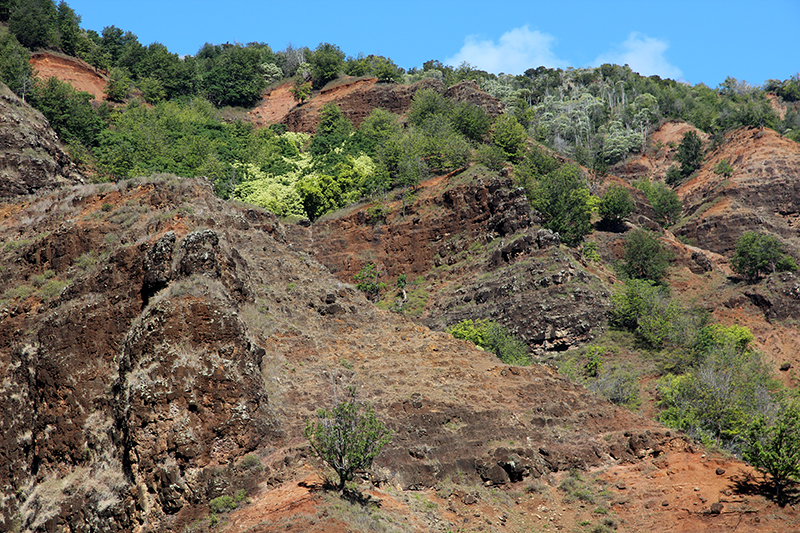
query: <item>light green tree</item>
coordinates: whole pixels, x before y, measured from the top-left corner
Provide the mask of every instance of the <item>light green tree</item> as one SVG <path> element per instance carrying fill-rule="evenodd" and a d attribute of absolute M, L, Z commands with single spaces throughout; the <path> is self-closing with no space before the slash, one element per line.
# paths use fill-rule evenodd
<path fill-rule="evenodd" d="M 489 135 L 492 143 L 502 149 L 510 161 L 518 161 L 524 154 L 527 138 L 527 134 L 524 127 L 512 115 L 503 114 L 498 117 L 492 125 L 489 131 Z"/>
<path fill-rule="evenodd" d="M 800 407 L 794 402 L 784 406 L 772 422 L 765 416 L 758 417 L 749 427 L 745 438 L 746 442 L 743 457 L 754 466 L 771 477 L 776 499 L 780 505 L 785 505 L 786 488 L 792 484 L 800 482 Z"/>
<path fill-rule="evenodd" d="M 393 432 L 377 419 L 373 409 L 369 403 L 357 401 L 355 388 L 350 388 L 346 399 L 338 402 L 333 409 L 320 409 L 314 418 L 308 420 L 304 433 L 316 455 L 335 471 L 339 479 L 336 488 L 342 493 L 347 482 L 353 479 L 355 474 L 370 468 L 374 460 L 393 437 Z"/>

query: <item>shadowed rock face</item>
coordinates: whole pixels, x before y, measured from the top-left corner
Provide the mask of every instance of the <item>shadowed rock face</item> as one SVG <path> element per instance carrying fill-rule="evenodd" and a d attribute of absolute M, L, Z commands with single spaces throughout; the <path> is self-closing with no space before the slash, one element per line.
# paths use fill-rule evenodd
<path fill-rule="evenodd" d="M 42 114 L 23 102 L 5 84 L 0 83 L 0 198 L 6 198 L 33 193 L 40 190 L 50 190 L 64 185 L 82 183 L 83 179 L 60 144 L 58 138 Z"/>

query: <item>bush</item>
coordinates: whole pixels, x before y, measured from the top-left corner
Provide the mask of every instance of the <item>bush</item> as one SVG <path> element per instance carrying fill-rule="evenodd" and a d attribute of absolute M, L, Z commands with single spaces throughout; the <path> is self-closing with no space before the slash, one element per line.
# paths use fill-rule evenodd
<path fill-rule="evenodd" d="M 591 391 L 604 397 L 613 403 L 630 407 L 635 407 L 639 401 L 639 389 L 637 376 L 631 371 L 616 367 L 605 370 L 600 370 L 594 380 L 589 383 L 588 387 Z"/>
<path fill-rule="evenodd" d="M 308 419 L 304 433 L 315 454 L 335 471 L 339 478 L 337 489 L 342 492 L 347 481 L 351 481 L 357 472 L 370 468 L 374 459 L 391 440 L 393 435 L 376 417 L 372 408 L 368 403 L 356 402 L 354 388 L 349 388 L 348 398 L 338 403 L 332 410 L 320 409 L 315 420 Z"/>
<path fill-rule="evenodd" d="M 635 206 L 628 189 L 620 185 L 612 185 L 606 191 L 599 203 L 599 213 L 605 223 L 612 224 L 619 224 L 630 215 Z"/>
<path fill-rule="evenodd" d="M 370 262 L 365 265 L 354 277 L 357 289 L 365 293 L 370 300 L 374 302 L 379 299 L 381 291 L 386 287 L 385 283 L 379 281 L 382 274 L 375 263 Z"/>
<path fill-rule="evenodd" d="M 576 246 L 591 230 L 591 209 L 589 203 L 590 194 L 587 181 L 580 168 L 573 165 L 563 165 L 556 170 L 534 179 L 534 183 L 529 193 L 529 198 L 533 207 L 543 214 L 544 222 L 544 227 L 558 233 L 562 241 L 570 246 Z"/>
<path fill-rule="evenodd" d="M 13 34 L 0 31 L 0 80 L 4 83 L 15 93 L 24 99 L 26 94 L 31 88 L 33 81 L 33 72 L 30 63 L 30 52 L 20 44 Z"/>
<path fill-rule="evenodd" d="M 492 143 L 502 149 L 508 159 L 514 161 L 518 160 L 524 155 L 527 138 L 527 134 L 524 127 L 511 115 L 504 114 L 497 117 L 491 127 L 489 133 Z"/>
<path fill-rule="evenodd" d="M 633 184 L 638 188 L 644 192 L 654 211 L 656 222 L 663 227 L 668 227 L 676 222 L 682 211 L 682 205 L 676 193 L 664 184 L 660 182 L 654 183 L 647 181 L 640 181 Z"/>
<path fill-rule="evenodd" d="M 668 426 L 683 430 L 706 442 L 731 448 L 738 446 L 752 420 L 773 410 L 776 405 L 771 392 L 775 385 L 759 354 L 752 349 L 741 349 L 734 344 L 723 343 L 706 353 L 697 353 L 698 359 L 688 373 L 680 376 L 668 375 L 661 379 L 658 385 L 660 398 L 659 406 L 663 409 L 658 418 Z"/>
<path fill-rule="evenodd" d="M 664 278 L 672 256 L 663 246 L 657 236 L 647 230 L 635 229 L 628 233 L 625 240 L 624 263 L 622 268 L 626 275 L 632 278 L 649 280 L 658 283 Z"/>
<path fill-rule="evenodd" d="M 700 167 L 703 159 L 702 144 L 701 140 L 695 131 L 691 130 L 684 134 L 678 148 L 678 152 L 675 159 L 680 163 L 680 174 L 682 178 L 688 178 L 694 171 Z"/>
<path fill-rule="evenodd" d="M 491 124 L 491 120 L 487 113 L 482 108 L 468 102 L 464 102 L 456 105 L 452 113 L 452 121 L 456 130 L 472 141 L 481 142 L 489 131 Z"/>
<path fill-rule="evenodd" d="M 785 488 L 789 485 L 800 481 L 800 407 L 795 403 L 790 403 L 782 408 L 780 412 L 771 423 L 766 416 L 759 416 L 749 427 L 746 436 L 746 442 L 743 454 L 744 458 L 755 467 L 771 476 L 775 492 L 775 497 L 779 504 L 784 505 Z"/>
<path fill-rule="evenodd" d="M 527 345 L 509 333 L 507 329 L 496 322 L 485 319 L 474 320 L 466 319 L 450 327 L 445 330 L 456 338 L 472 342 L 481 348 L 493 353 L 503 362 L 510 365 L 526 366 L 531 363 Z"/>
<path fill-rule="evenodd" d="M 237 505 L 238 505 L 235 499 L 231 496 L 227 495 L 225 495 L 212 499 L 209 503 L 209 507 L 211 512 L 216 514 L 229 511 L 236 509 Z"/>
<path fill-rule="evenodd" d="M 505 167 L 507 160 L 505 153 L 498 146 L 481 144 L 476 151 L 476 158 L 477 162 L 487 167 L 488 169 L 497 171 L 501 170 Z"/>
<path fill-rule="evenodd" d="M 670 298 L 668 288 L 657 285 L 652 280 L 636 279 L 628 279 L 623 286 L 612 295 L 612 308 L 610 312 L 610 321 L 612 325 L 626 329 L 634 333 L 641 341 L 654 348 L 659 348 L 667 344 L 687 349 L 694 346 L 697 331 L 704 323 L 705 318 L 703 314 L 685 308 Z"/>
<path fill-rule="evenodd" d="M 797 271 L 797 266 L 793 258 L 786 254 L 786 246 L 774 236 L 761 234 L 754 232 L 745 232 L 737 241 L 734 255 L 731 259 L 731 266 L 734 271 L 751 281 L 755 281 L 763 274 L 781 271 Z"/>

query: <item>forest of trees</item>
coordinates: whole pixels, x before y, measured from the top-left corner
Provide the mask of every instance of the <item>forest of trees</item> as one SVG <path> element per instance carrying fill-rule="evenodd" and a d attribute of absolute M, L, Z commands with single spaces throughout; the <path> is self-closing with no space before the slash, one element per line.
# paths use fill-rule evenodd
<path fill-rule="evenodd" d="M 539 152 L 525 155 L 529 138 L 600 174 L 629 155 L 648 149 L 648 133 L 664 119 L 687 120 L 719 141 L 723 132 L 742 126 L 768 126 L 795 140 L 800 140 L 800 77 L 770 81 L 760 88 L 729 78 L 716 89 L 638 75 L 627 66 L 607 65 L 584 69 L 531 68 L 521 75 L 495 75 L 464 64 L 455 67 L 431 60 L 406 72 L 387 57 L 360 54 L 349 57 L 333 43 L 275 51 L 265 43 L 206 44 L 193 56 L 180 57 L 159 43 L 141 44 L 135 34 L 112 25 L 98 31 L 81 28 L 81 18 L 62 0 L 0 0 L 0 80 L 46 115 L 77 161 L 91 168 L 99 179 L 118 179 L 156 172 L 170 172 L 189 177 L 203 175 L 214 181 L 218 194 L 257 203 L 283 216 L 316 217 L 370 194 L 417 183 L 427 176 L 479 162 L 494 170 L 515 163 L 517 180 L 528 192 L 547 222 L 567 242 L 576 245 L 589 230 L 587 204 L 591 190 L 580 167 L 551 167 Z M 451 102 L 431 89 L 417 94 L 406 124 L 390 113 L 378 109 L 356 130 L 334 105 L 325 108 L 319 129 L 313 137 L 283 132 L 280 126 L 259 130 L 240 120 L 224 119 L 227 107 L 250 108 L 268 86 L 294 79 L 293 91 L 299 103 L 340 76 L 374 76 L 384 83 L 410 83 L 431 77 L 448 86 L 469 79 L 505 104 L 506 113 L 493 122 L 479 107 Z M 37 80 L 28 60 L 32 50 L 48 49 L 79 57 L 108 76 L 107 102 L 100 104 L 57 79 Z M 663 225 L 674 222 L 681 211 L 669 189 L 661 183 L 640 183 Z M 681 143 L 680 165 L 670 170 L 668 185 L 687 178 L 703 158 L 699 139 L 690 138 Z M 768 91 L 788 102 L 788 112 L 781 120 L 769 105 Z"/>

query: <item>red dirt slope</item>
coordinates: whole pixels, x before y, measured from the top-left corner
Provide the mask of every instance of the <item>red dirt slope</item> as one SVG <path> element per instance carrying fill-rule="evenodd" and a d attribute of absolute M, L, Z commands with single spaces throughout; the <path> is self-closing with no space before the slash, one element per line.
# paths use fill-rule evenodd
<path fill-rule="evenodd" d="M 103 90 L 107 83 L 107 79 L 104 74 L 94 69 L 86 63 L 74 58 L 58 56 L 48 53 L 35 53 L 31 59 L 31 64 L 39 78 L 43 79 L 54 77 L 71 84 L 75 89 L 92 94 L 97 101 L 106 100 Z"/>

